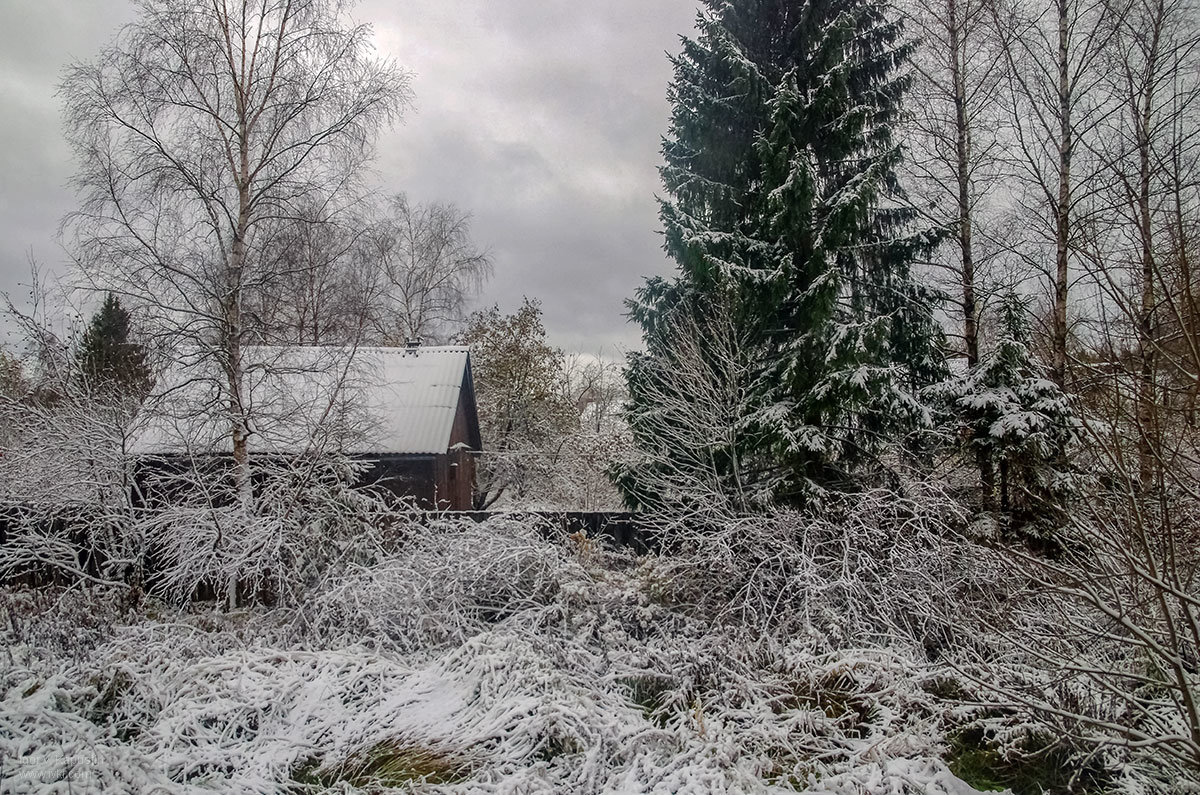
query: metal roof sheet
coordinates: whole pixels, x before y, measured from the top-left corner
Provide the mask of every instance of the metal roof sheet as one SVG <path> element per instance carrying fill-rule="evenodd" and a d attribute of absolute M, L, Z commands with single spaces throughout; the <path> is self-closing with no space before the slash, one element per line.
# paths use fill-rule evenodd
<path fill-rule="evenodd" d="M 252 452 L 286 454 L 333 448 L 348 454 L 438 454 L 447 452 L 461 392 L 469 371 L 469 348 L 456 346 L 401 348 L 278 347 L 255 346 L 242 349 L 251 435 L 248 444 Z M 160 378 L 157 396 L 132 441 L 132 452 L 145 455 L 229 451 L 229 407 L 222 404 L 221 375 L 208 359 L 185 359 Z"/>

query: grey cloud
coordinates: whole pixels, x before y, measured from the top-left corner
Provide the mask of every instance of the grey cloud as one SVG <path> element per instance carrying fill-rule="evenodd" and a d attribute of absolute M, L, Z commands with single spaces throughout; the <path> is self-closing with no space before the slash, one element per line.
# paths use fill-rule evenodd
<path fill-rule="evenodd" d="M 4 108 L 0 131 L 0 291 L 12 293 L 15 300 L 24 295 L 18 284 L 27 281 L 29 252 L 51 271 L 63 272 L 65 258 L 56 242 L 56 231 L 62 216 L 72 208 L 73 200 L 67 185 L 72 173 L 71 153 L 62 135 L 60 109 L 56 91 L 63 70 L 70 62 L 91 57 L 131 15 L 131 8 L 123 1 L 62 0 L 12 1 L 0 4 L 0 107 Z"/>
<path fill-rule="evenodd" d="M 659 139 L 667 124 L 666 84 L 670 74 L 665 52 L 677 50 L 678 35 L 690 32 L 697 0 L 615 0 L 593 4 L 553 0 L 366 0 L 355 8 L 355 17 L 374 23 L 379 53 L 413 70 L 416 107 L 400 127 L 380 139 L 376 169 L 382 191 L 406 190 L 415 200 L 451 200 L 474 215 L 474 237 L 492 249 L 498 268 L 481 302 L 512 310 L 524 294 L 542 299 L 548 330 L 559 345 L 585 350 L 636 344 L 637 334 L 623 320 L 623 303 L 647 275 L 669 270 L 661 248 L 654 195 L 658 187 Z M 73 58 L 92 56 L 114 32 L 127 4 L 86 0 L 51 0 L 21 9 L 0 9 L 0 98 L 7 109 L 0 130 L 0 211 L 0 289 L 12 289 L 30 246 L 48 261 L 62 260 L 52 241 L 56 224 L 73 202 L 65 186 L 71 170 L 53 91 L 62 67 Z"/>
<path fill-rule="evenodd" d="M 445 42 L 444 48 L 425 52 L 416 63 L 418 111 L 394 137 L 407 156 L 381 159 L 381 172 L 420 198 L 450 198 L 475 213 L 475 236 L 494 247 L 498 272 L 484 300 L 512 307 L 524 294 L 542 298 L 548 329 L 563 345 L 586 348 L 636 345 L 637 333 L 625 323 L 623 302 L 649 273 L 664 273 L 669 267 L 661 251 L 655 202 L 659 141 L 667 121 L 666 84 L 670 74 L 665 52 L 676 50 L 678 35 L 689 32 L 696 8 L 693 2 L 653 3 L 631 0 L 599 4 L 517 0 L 505 3 L 481 2 L 461 4 L 472 10 L 453 19 L 453 29 L 438 29 L 450 21 L 436 13 L 409 18 L 406 36 Z"/>

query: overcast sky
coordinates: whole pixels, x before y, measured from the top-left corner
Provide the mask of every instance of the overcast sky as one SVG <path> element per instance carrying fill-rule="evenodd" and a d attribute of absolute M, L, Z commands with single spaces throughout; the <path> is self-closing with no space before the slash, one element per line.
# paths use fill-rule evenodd
<path fill-rule="evenodd" d="M 659 141 L 669 119 L 665 93 L 670 70 L 666 54 L 678 49 L 678 35 L 691 32 L 697 0 L 609 0 L 585 4 L 572 0 L 361 0 L 353 15 L 375 26 L 377 49 L 414 73 L 415 108 L 395 130 L 380 139 L 375 167 L 383 191 L 405 191 L 416 201 L 451 201 L 473 214 L 473 237 L 495 254 L 496 272 L 482 299 L 512 312 L 524 294 L 541 299 L 552 341 L 569 349 L 609 353 L 638 344 L 638 332 L 624 321 L 622 303 L 647 275 L 671 269 L 662 251 L 654 196 L 658 189 Z M 66 63 L 92 58 L 133 11 L 124 0 L 0 0 L 0 289 L 20 296 L 28 279 L 30 251 L 48 272 L 65 268 L 56 236 L 58 222 L 75 201 L 66 184 L 74 168 L 62 134 L 55 86 Z"/>

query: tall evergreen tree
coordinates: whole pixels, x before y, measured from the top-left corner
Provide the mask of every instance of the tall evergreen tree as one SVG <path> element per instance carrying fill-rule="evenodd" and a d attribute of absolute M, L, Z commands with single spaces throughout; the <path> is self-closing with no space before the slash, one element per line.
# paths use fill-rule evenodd
<path fill-rule="evenodd" d="M 757 468 L 758 477 L 784 502 L 804 502 L 828 489 L 853 488 L 861 468 L 924 414 L 915 393 L 941 371 L 930 299 L 915 283 L 909 267 L 916 256 L 938 242 L 936 233 L 911 231 L 915 218 L 894 175 L 901 155 L 892 135 L 908 80 L 902 69 L 912 46 L 879 0 L 706 0 L 695 39 L 684 39 L 668 95 L 673 104 L 672 124 L 663 145 L 661 217 L 668 251 L 680 268 L 674 280 L 650 279 L 630 305 L 632 317 L 642 325 L 648 356 L 662 355 L 664 319 L 683 309 L 703 312 L 708 297 L 721 293 L 761 364 L 744 383 L 748 413 L 739 445 L 768 450 L 772 465 Z M 636 412 L 637 382 L 654 368 L 636 367 L 630 373 Z"/>
<path fill-rule="evenodd" d="M 78 354 L 80 370 L 86 386 L 97 391 L 111 391 L 140 400 L 150 385 L 150 375 L 145 348 L 131 338 L 130 316 L 115 295 L 108 293 L 102 305 L 93 316 L 84 332 Z"/>

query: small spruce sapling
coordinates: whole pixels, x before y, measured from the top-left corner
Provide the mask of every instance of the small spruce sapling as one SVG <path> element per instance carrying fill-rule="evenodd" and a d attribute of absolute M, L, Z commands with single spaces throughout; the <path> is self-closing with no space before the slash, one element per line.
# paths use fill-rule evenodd
<path fill-rule="evenodd" d="M 1059 513 L 1069 492 L 1067 455 L 1078 434 L 1079 423 L 1068 396 L 1052 381 L 1030 349 L 1028 310 L 1020 298 L 1010 293 L 1001 303 L 998 313 L 998 339 L 976 367 L 938 387 L 966 448 L 999 470 L 999 510 L 1014 517 L 1047 518 Z M 990 505 L 993 495 L 984 493 L 984 505 Z"/>

